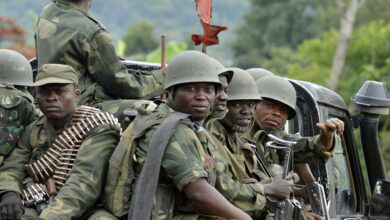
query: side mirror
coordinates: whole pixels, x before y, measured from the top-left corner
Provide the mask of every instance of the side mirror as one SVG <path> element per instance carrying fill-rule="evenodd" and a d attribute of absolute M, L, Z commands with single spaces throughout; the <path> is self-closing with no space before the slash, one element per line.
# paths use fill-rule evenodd
<path fill-rule="evenodd" d="M 390 219 L 390 181 L 378 180 L 376 183 L 373 194 L 371 200 L 370 206 L 369 217 L 371 219 Z"/>

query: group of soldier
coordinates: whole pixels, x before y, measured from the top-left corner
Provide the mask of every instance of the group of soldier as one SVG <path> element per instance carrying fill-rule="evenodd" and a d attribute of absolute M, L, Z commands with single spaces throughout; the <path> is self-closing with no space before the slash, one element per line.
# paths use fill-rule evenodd
<path fill-rule="evenodd" d="M 216 60 L 205 54 L 197 51 L 185 51 L 174 56 L 166 69 L 151 72 L 135 71 L 129 73 L 115 54 L 114 45 L 104 26 L 90 16 L 87 12 L 93 0 L 53 0 L 40 14 L 35 34 L 38 64 L 38 73 L 34 83 L 30 64 L 23 56 L 13 51 L 0 49 L 0 219 L 252 219 L 273 219 L 276 211 L 266 204 L 270 201 L 279 201 L 292 198 L 294 185 L 300 178 L 306 183 L 314 181 L 306 163 L 326 162 L 333 155 L 338 139 L 344 128 L 344 123 L 335 117 L 317 125 L 321 131 L 320 135 L 309 137 L 289 134 L 283 130 L 286 121 L 295 117 L 296 94 L 293 85 L 286 79 L 259 68 L 244 70 L 237 68 L 226 68 Z M 272 135 L 293 143 L 294 164 L 299 175 L 292 172 L 286 173 L 285 151 L 266 147 L 265 143 L 272 139 Z M 302 211 L 299 219 L 324 219 L 319 215 L 310 212 L 310 207 L 302 200 Z M 35 86 L 38 109 L 34 105 L 34 99 L 25 88 L 29 86 Z M 165 101 L 155 102 L 149 100 L 164 93 L 168 96 Z M 129 118 L 122 113 L 127 109 L 135 113 Z"/>

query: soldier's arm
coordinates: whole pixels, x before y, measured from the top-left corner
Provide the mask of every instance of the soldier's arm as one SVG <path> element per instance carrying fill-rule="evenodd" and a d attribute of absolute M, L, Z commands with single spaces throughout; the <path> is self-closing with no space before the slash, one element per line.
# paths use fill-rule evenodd
<path fill-rule="evenodd" d="M 246 213 L 234 206 L 228 201 L 213 187 L 203 178 L 191 183 L 186 185 L 183 190 L 186 196 L 191 202 L 191 203 L 197 210 L 203 214 L 218 216 L 228 219 L 251 219 Z"/>
<path fill-rule="evenodd" d="M 184 189 L 186 185 L 197 181 L 202 178 L 208 179 L 214 177 L 209 177 L 204 167 L 203 160 L 196 148 L 193 146 L 202 146 L 198 139 L 194 138 L 191 138 L 194 134 L 191 129 L 178 127 L 176 134 L 177 135 L 172 137 L 164 155 L 164 159 L 162 165 L 165 171 L 175 184 L 180 192 Z M 254 215 L 259 213 L 264 209 L 265 203 L 265 198 L 262 184 L 241 184 L 237 181 L 232 180 L 225 172 L 225 164 L 213 154 L 214 164 L 217 174 L 215 188 L 233 205 L 239 208 L 250 215 Z"/>
<path fill-rule="evenodd" d="M 22 195 L 22 182 L 26 176 L 24 165 L 29 162 L 32 154 L 32 149 L 29 143 L 30 143 L 31 126 L 28 126 L 24 131 L 21 136 L 16 147 L 6 159 L 3 164 L 0 168 L 0 194 L 3 194 L 4 192 L 11 191 L 16 192 Z"/>
<path fill-rule="evenodd" d="M 108 33 L 103 30 L 99 30 L 85 46 L 87 58 L 88 71 L 96 82 L 97 82 L 110 93 L 118 97 L 130 99 L 141 98 L 146 99 L 161 94 L 163 91 L 163 84 L 165 80 L 160 70 L 153 72 L 149 75 L 145 75 L 140 73 L 129 74 L 123 64 L 119 60 L 116 55 L 113 41 Z"/>
<path fill-rule="evenodd" d="M 82 142 L 73 167 L 68 175 L 67 181 L 46 209 L 41 213 L 40 217 L 44 219 L 80 219 L 87 209 L 92 207 L 95 204 L 102 192 L 103 186 L 103 181 L 107 170 L 108 160 L 119 139 L 119 133 L 110 125 L 102 125 L 92 130 L 89 136 Z"/>
<path fill-rule="evenodd" d="M 318 135 L 311 137 L 302 137 L 284 132 L 282 132 L 281 138 L 287 140 L 293 141 L 297 141 L 299 143 L 293 147 L 294 155 L 294 163 L 322 163 L 326 162 L 329 158 L 333 156 L 335 152 L 335 146 L 339 143 L 340 139 L 338 135 L 332 135 L 332 144 L 329 151 L 327 150 L 322 141 L 320 135 Z"/>
<path fill-rule="evenodd" d="M 230 202 L 234 205 L 247 213 L 252 216 L 257 216 L 261 214 L 265 209 L 266 201 L 263 184 L 259 183 L 249 184 L 243 184 L 238 181 L 231 179 L 227 174 L 226 170 L 227 166 L 221 156 L 217 156 L 219 157 L 215 160 L 217 175 L 215 188 Z M 214 156 L 216 155 L 214 152 Z"/>

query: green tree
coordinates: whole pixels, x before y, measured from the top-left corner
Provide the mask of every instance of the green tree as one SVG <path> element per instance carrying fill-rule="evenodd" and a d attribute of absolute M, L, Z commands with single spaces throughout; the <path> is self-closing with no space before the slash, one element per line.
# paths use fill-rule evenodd
<path fill-rule="evenodd" d="M 272 50 L 274 47 L 283 48 L 288 48 L 293 50 L 306 39 L 316 37 L 320 37 L 323 31 L 335 26 L 338 22 L 337 17 L 338 13 L 334 4 L 326 0 L 313 1 L 311 0 L 281 0 L 277 1 L 271 0 L 252 0 L 250 10 L 244 17 L 244 23 L 236 30 L 237 36 L 237 40 L 233 43 L 232 48 L 234 53 L 235 65 L 246 68 L 257 66 L 261 66 L 265 60 L 273 60 L 273 55 Z"/>
<path fill-rule="evenodd" d="M 390 38 L 390 23 L 386 23 L 383 21 L 372 21 L 371 23 L 354 30 L 346 56 L 345 66 L 340 81 L 340 85 L 337 91 L 350 104 L 350 97 L 356 93 L 364 81 L 369 80 L 383 81 L 390 86 L 390 75 L 387 73 L 390 68 L 390 44 L 387 43 Z M 311 81 L 320 84 L 325 85 L 328 80 L 332 64 L 332 59 L 338 39 L 339 32 L 334 29 L 324 33 L 321 38 L 310 39 L 306 40 L 298 47 L 296 56 L 299 61 L 288 65 L 288 72 L 287 76 L 291 78 Z"/>
<path fill-rule="evenodd" d="M 126 47 L 124 54 L 125 56 L 138 55 L 142 55 L 144 56 L 158 47 L 159 42 L 154 36 L 154 25 L 146 21 L 142 21 L 144 22 L 137 23 L 130 26 L 126 34 L 123 38 L 124 43 L 125 41 Z"/>

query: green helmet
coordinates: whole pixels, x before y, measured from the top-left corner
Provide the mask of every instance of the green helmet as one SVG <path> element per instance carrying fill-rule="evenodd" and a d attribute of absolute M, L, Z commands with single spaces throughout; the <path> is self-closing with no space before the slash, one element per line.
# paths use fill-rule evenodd
<path fill-rule="evenodd" d="M 290 110 L 289 113 L 288 119 L 291 119 L 295 117 L 296 113 L 295 107 L 297 98 L 295 89 L 291 83 L 287 79 L 277 76 L 267 76 L 256 81 L 256 83 L 260 97 L 263 99 L 270 99 L 278 101 L 288 106 Z"/>
<path fill-rule="evenodd" d="M 210 57 L 215 63 L 217 67 L 218 71 L 218 76 L 226 76 L 228 84 L 229 83 L 230 83 L 233 77 L 234 72 L 224 67 L 220 62 L 215 59 L 211 57 Z"/>
<path fill-rule="evenodd" d="M 12 50 L 4 49 L 0 49 L 0 84 L 5 84 L 23 86 L 32 86 L 33 80 L 33 74 L 31 66 L 28 60 L 24 56 L 17 52 Z"/>
<path fill-rule="evenodd" d="M 217 62 L 202 52 L 190 50 L 182 52 L 174 56 L 169 63 L 166 73 L 166 79 L 165 90 L 173 86 L 186 83 L 201 82 L 215 83 L 216 84 L 221 85 L 218 77 L 218 73 L 222 72 L 221 67 L 223 67 L 221 64 L 217 65 Z"/>
<path fill-rule="evenodd" d="M 274 75 L 273 73 L 265 69 L 261 68 L 251 68 L 246 70 L 248 72 L 249 72 L 254 79 L 256 81 L 263 77 L 268 76 Z"/>
<path fill-rule="evenodd" d="M 244 70 L 237 68 L 228 68 L 228 70 L 232 70 L 234 73 L 232 80 L 229 85 L 228 98 L 229 101 L 234 100 L 257 100 L 257 101 L 261 100 L 261 99 L 257 91 L 257 88 L 255 82 L 248 72 Z"/>

